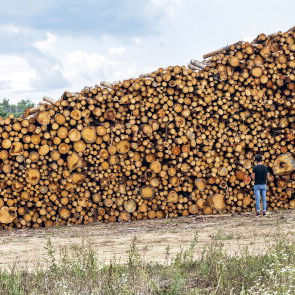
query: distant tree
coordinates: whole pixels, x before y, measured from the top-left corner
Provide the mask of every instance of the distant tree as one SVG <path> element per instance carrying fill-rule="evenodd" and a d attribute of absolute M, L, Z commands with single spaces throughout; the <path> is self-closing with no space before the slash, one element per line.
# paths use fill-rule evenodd
<path fill-rule="evenodd" d="M 9 101 L 8 99 L 3 99 L 1 103 L 0 101 L 0 115 L 3 119 L 4 118 L 8 115 Z"/>
<path fill-rule="evenodd" d="M 16 105 L 16 108 L 14 113 L 16 117 L 18 117 L 22 115 L 25 109 L 27 109 L 29 107 L 33 107 L 36 105 L 33 102 L 27 99 L 28 100 L 21 99 L 23 100 L 19 101 Z"/>
<path fill-rule="evenodd" d="M 23 113 L 26 108 L 35 106 L 35 105 L 32 101 L 23 99 L 16 104 L 10 104 L 9 99 L 4 98 L 1 102 L 0 100 L 0 116 L 3 118 L 7 117 L 10 114 L 14 114 L 15 117 L 20 117 Z"/>

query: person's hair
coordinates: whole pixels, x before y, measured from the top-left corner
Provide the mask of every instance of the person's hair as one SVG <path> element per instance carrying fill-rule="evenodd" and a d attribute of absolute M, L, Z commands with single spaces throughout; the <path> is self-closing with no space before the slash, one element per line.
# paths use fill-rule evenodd
<path fill-rule="evenodd" d="M 261 162 L 262 160 L 262 155 L 259 154 L 255 156 L 255 160 L 258 162 Z"/>

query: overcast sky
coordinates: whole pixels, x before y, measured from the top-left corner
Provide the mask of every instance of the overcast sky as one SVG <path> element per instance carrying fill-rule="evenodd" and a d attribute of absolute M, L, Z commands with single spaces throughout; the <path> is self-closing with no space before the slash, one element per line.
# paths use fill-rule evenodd
<path fill-rule="evenodd" d="M 171 65 L 186 65 L 191 58 L 201 59 L 202 54 L 219 48 L 236 41 L 253 39 L 257 34 L 284 31 L 295 25 L 295 0 L 140 0 L 0 0 L 0 99 L 7 98 L 14 102 L 26 97 L 37 103 L 44 95 L 58 99 L 65 90 L 78 91 L 85 86 L 92 86 L 102 81 L 115 81 L 137 76 L 141 73 L 149 72 L 160 67 Z"/>

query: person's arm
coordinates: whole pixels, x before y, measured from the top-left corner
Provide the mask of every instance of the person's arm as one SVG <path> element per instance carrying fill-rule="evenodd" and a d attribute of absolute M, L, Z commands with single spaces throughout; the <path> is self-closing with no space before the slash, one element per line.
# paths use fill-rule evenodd
<path fill-rule="evenodd" d="M 251 176 L 252 180 L 255 180 L 255 166 L 253 169 L 253 173 L 252 171 Z"/>

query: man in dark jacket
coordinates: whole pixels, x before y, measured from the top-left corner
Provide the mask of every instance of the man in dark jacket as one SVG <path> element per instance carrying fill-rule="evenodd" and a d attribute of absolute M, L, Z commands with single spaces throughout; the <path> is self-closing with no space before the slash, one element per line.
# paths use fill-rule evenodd
<path fill-rule="evenodd" d="M 254 192 L 256 204 L 256 216 L 259 216 L 261 213 L 260 204 L 260 200 L 262 197 L 262 201 L 263 211 L 262 213 L 264 217 L 265 216 L 267 207 L 266 198 L 267 184 L 266 186 L 268 175 L 269 171 L 270 172 L 269 168 L 262 163 L 262 156 L 260 155 L 256 155 L 255 160 L 258 164 L 253 168 L 253 172 L 252 177 L 255 181 L 254 186 Z"/>

